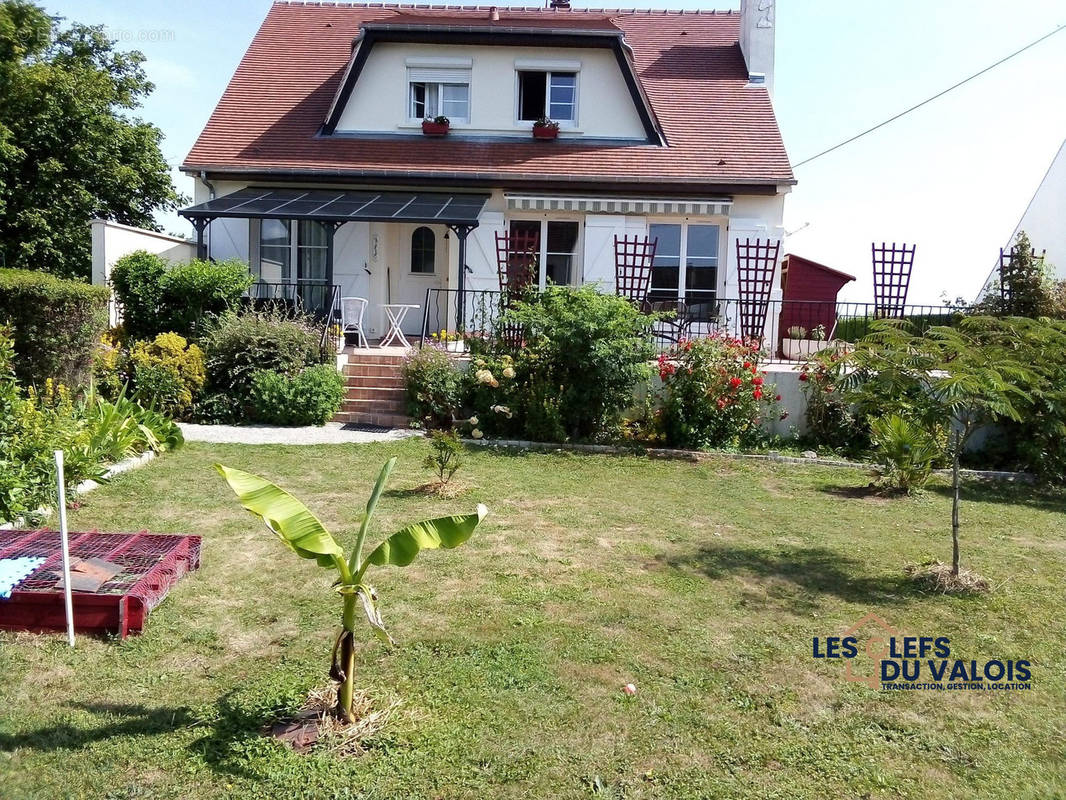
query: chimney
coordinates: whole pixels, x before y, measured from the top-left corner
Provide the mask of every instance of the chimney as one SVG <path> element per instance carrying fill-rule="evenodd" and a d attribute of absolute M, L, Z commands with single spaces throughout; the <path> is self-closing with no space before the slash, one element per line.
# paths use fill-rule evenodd
<path fill-rule="evenodd" d="M 488 19 L 491 21 L 499 21 L 500 17 L 498 7 L 492 6 L 489 10 L 489 15 Z"/>
<path fill-rule="evenodd" d="M 549 5 L 550 9 L 570 9 L 571 5 L 570 0 L 550 0 Z"/>
<path fill-rule="evenodd" d="M 750 86 L 764 86 L 773 96 L 775 0 L 741 0 L 740 19 L 740 47 L 748 69 Z"/>

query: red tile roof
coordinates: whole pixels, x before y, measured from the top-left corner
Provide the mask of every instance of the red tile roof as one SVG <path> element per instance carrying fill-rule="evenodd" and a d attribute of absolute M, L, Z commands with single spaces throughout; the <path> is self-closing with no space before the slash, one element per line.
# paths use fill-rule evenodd
<path fill-rule="evenodd" d="M 359 177 L 378 180 L 434 178 L 496 184 L 657 185 L 664 190 L 714 191 L 736 185 L 765 186 L 795 182 L 766 89 L 747 86 L 747 72 L 738 44 L 739 14 L 588 9 L 500 9 L 500 22 L 490 23 L 488 7 L 302 4 L 277 2 L 271 9 L 182 168 L 192 171 Z M 408 24 L 421 19 L 449 25 L 548 26 L 576 31 L 620 29 L 632 51 L 636 71 L 669 146 L 565 142 L 545 144 L 529 140 L 475 141 L 456 136 L 431 141 L 422 137 L 336 138 L 317 136 L 347 66 L 353 41 L 365 22 Z"/>

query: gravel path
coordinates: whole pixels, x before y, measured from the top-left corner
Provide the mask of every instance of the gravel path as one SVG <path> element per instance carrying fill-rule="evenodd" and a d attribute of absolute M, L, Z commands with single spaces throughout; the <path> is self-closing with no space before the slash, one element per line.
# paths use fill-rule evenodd
<path fill-rule="evenodd" d="M 363 443 L 396 440 L 419 435 L 418 431 L 401 429 L 379 432 L 370 432 L 344 429 L 343 424 L 330 422 L 321 427 L 314 426 L 302 427 L 283 427 L 252 425 L 206 425 L 178 423 L 187 441 L 219 443 L 309 445 Z"/>

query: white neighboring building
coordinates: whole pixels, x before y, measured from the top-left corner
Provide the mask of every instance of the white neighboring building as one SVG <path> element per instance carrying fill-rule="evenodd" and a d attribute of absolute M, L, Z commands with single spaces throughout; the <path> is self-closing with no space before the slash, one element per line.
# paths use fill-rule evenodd
<path fill-rule="evenodd" d="M 1064 140 L 1044 177 L 1005 247 L 1009 247 L 1019 231 L 1025 231 L 1036 251 L 1046 250 L 1045 260 L 1054 268 L 1056 279 L 1066 280 L 1066 140 Z M 989 285 L 997 277 L 998 264 L 989 279 Z"/>

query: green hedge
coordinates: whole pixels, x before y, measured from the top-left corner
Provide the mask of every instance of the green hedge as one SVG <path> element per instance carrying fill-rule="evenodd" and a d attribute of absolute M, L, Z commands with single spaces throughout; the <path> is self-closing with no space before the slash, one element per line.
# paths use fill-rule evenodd
<path fill-rule="evenodd" d="M 152 339 L 158 334 L 172 332 L 194 340 L 202 335 L 207 321 L 237 304 L 253 281 L 247 264 L 238 260 L 219 261 L 194 260 L 186 264 L 171 265 L 160 256 L 141 251 L 135 251 L 117 261 L 112 269 L 111 282 L 123 312 L 123 324 L 126 334 L 132 339 Z"/>
<path fill-rule="evenodd" d="M 62 279 L 40 271 L 0 269 L 0 323 L 8 323 L 14 328 L 15 372 L 19 381 L 25 385 L 41 385 L 50 377 L 72 387 L 83 385 L 88 378 L 93 352 L 108 325 L 108 288 L 71 280 Z"/>

